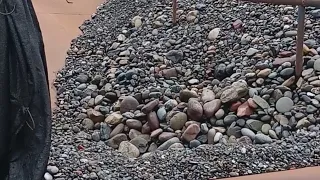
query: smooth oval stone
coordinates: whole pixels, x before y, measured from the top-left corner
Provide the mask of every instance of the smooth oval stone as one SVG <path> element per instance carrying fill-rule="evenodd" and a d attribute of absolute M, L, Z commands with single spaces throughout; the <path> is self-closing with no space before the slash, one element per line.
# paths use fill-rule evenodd
<path fill-rule="evenodd" d="M 214 143 L 216 143 L 220 141 L 220 140 L 223 136 L 223 134 L 219 132 L 217 132 L 214 137 Z"/>
<path fill-rule="evenodd" d="M 238 117 L 235 115 L 227 115 L 224 119 L 223 121 L 225 125 L 229 125 L 236 121 L 237 121 Z"/>
<path fill-rule="evenodd" d="M 247 136 L 248 137 L 252 139 L 250 140 L 254 140 L 255 134 L 253 131 L 247 128 L 243 128 L 242 127 L 241 132 L 243 136 Z"/>
<path fill-rule="evenodd" d="M 262 126 L 264 123 L 262 121 L 250 119 L 246 121 L 246 125 L 252 130 L 257 131 L 255 132 L 261 131 Z"/>
<path fill-rule="evenodd" d="M 157 115 L 160 122 L 163 122 L 165 120 L 167 113 L 165 107 L 162 107 L 157 110 Z"/>
<path fill-rule="evenodd" d="M 268 133 L 269 133 L 270 137 L 274 139 L 278 139 L 278 137 L 275 131 L 271 129 L 270 129 Z"/>
<path fill-rule="evenodd" d="M 253 97 L 253 101 L 262 108 L 265 109 L 269 109 L 270 107 L 270 106 L 267 101 L 260 97 L 261 96 L 254 95 Z"/>
<path fill-rule="evenodd" d="M 188 118 L 186 114 L 182 112 L 179 112 L 173 116 L 170 120 L 170 127 L 174 130 L 181 130 L 187 121 Z"/>
<path fill-rule="evenodd" d="M 260 144 L 264 144 L 273 142 L 272 141 L 272 139 L 268 136 L 264 134 L 256 134 L 256 135 L 254 139 L 255 143 Z"/>
<path fill-rule="evenodd" d="M 314 70 L 319 71 L 320 71 L 320 59 L 318 59 L 314 62 L 313 66 Z"/>
<path fill-rule="evenodd" d="M 180 142 L 179 138 L 175 137 L 172 138 L 168 140 L 158 147 L 158 150 L 163 151 L 161 150 L 166 150 L 172 145 L 176 143 L 180 143 Z"/>
<path fill-rule="evenodd" d="M 187 127 L 187 128 L 182 135 L 181 138 L 186 141 L 189 142 L 195 139 L 197 135 L 198 135 L 200 131 L 200 127 L 196 124 L 191 124 L 191 125 Z"/>
<path fill-rule="evenodd" d="M 291 111 L 292 107 L 293 109 L 294 102 L 292 101 L 293 100 L 287 97 L 283 97 L 279 99 L 276 103 L 276 108 L 278 112 L 283 113 Z"/>
<path fill-rule="evenodd" d="M 195 148 L 201 145 L 201 142 L 195 139 L 195 140 L 190 141 L 189 145 L 191 149 L 192 148 Z"/>
<path fill-rule="evenodd" d="M 269 129 L 270 131 L 271 127 L 269 124 L 264 124 L 261 129 L 262 132 L 267 135 L 269 134 Z"/>

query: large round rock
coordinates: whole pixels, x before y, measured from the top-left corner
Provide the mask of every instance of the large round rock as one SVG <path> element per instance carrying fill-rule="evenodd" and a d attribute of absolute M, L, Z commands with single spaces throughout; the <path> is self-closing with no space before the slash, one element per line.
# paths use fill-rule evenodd
<path fill-rule="evenodd" d="M 139 150 L 136 146 L 131 143 L 127 141 L 124 141 L 120 143 L 119 148 L 118 150 L 123 154 L 131 158 L 137 158 L 140 154 Z"/>
<path fill-rule="evenodd" d="M 139 104 L 139 103 L 134 97 L 130 96 L 125 96 L 120 105 L 120 112 L 123 113 L 128 112 L 132 110 L 134 110 L 132 111 L 136 110 Z"/>
<path fill-rule="evenodd" d="M 199 133 L 200 131 L 200 127 L 196 124 L 192 124 L 190 125 L 189 125 L 182 135 L 182 139 L 188 142 L 189 142 L 195 139 Z"/>
<path fill-rule="evenodd" d="M 174 130 L 181 130 L 186 122 L 187 122 L 187 115 L 185 113 L 181 112 L 180 112 L 176 114 L 170 119 L 170 127 Z"/>
<path fill-rule="evenodd" d="M 283 113 L 291 111 L 292 107 L 293 109 L 294 102 L 292 101 L 293 100 L 287 97 L 283 97 L 279 99 L 276 103 L 276 108 L 278 112 Z"/>
<path fill-rule="evenodd" d="M 196 99 L 192 98 L 191 98 L 188 103 L 188 106 L 187 113 L 190 119 L 197 121 L 199 121 L 201 118 L 203 114 L 203 108 L 201 104 Z"/>

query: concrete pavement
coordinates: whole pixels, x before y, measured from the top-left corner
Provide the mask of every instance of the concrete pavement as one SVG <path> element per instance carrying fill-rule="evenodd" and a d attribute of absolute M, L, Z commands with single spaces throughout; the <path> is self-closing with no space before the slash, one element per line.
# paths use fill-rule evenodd
<path fill-rule="evenodd" d="M 103 0 L 70 0 L 74 3 L 70 4 L 63 0 L 33 0 L 33 4 L 35 8 L 42 31 L 45 47 L 49 74 L 50 86 L 53 86 L 53 82 L 55 78 L 56 72 L 60 70 L 63 66 L 65 62 L 66 53 L 70 45 L 71 40 L 77 37 L 81 32 L 78 27 L 87 19 L 90 19 L 90 17 L 96 10 L 97 6 L 103 2 Z M 55 96 L 55 88 L 51 87 L 51 96 L 52 106 L 54 106 Z"/>

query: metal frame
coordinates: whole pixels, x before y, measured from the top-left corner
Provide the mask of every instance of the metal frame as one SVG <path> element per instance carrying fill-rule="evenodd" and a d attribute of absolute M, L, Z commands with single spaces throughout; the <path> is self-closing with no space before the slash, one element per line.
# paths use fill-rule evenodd
<path fill-rule="evenodd" d="M 297 79 L 301 76 L 303 64 L 303 43 L 304 39 L 305 19 L 305 7 L 308 6 L 319 7 L 320 5 L 320 0 L 242 0 L 257 3 L 266 3 L 282 5 L 295 5 L 299 6 L 298 9 L 298 30 L 296 46 L 297 51 L 296 54 L 296 58 L 295 62 L 296 66 L 295 67 L 295 71 Z M 172 20 L 175 25 L 177 21 L 176 13 L 177 11 L 177 0 L 172 0 L 173 4 L 172 7 L 173 11 L 173 15 Z"/>

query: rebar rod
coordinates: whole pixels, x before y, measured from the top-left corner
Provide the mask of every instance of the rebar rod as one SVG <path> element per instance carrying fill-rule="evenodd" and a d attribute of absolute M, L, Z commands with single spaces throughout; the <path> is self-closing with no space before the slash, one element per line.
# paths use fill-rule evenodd
<path fill-rule="evenodd" d="M 172 6 L 172 10 L 173 12 L 172 13 L 173 17 L 172 18 L 174 26 L 175 25 L 177 21 L 177 0 L 173 0 L 172 2 L 173 2 Z"/>
<path fill-rule="evenodd" d="M 296 64 L 295 69 L 296 77 L 300 77 L 302 72 L 303 62 L 303 47 L 304 37 L 305 19 L 305 7 L 300 5 L 298 8 L 298 29 L 296 47 L 296 51 L 297 51 L 296 55 L 296 59 L 295 64 Z"/>

